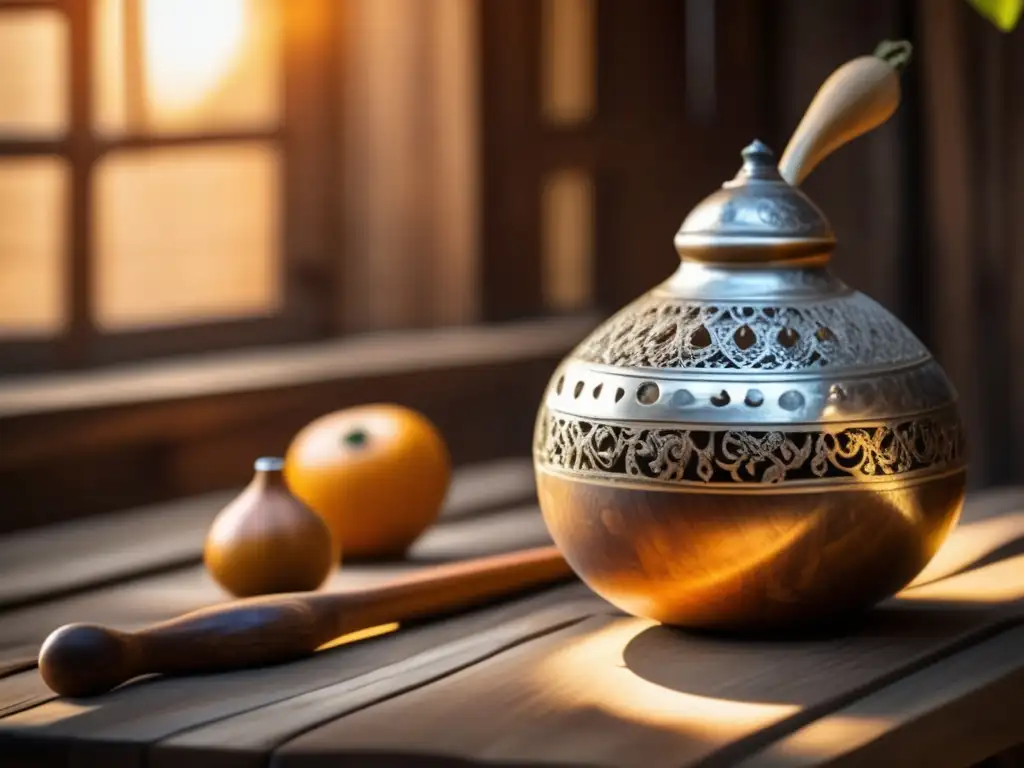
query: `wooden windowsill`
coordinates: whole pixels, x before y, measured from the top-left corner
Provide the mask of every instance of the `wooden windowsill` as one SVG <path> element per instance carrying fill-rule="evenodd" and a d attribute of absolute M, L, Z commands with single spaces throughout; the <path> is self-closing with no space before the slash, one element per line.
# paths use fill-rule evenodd
<path fill-rule="evenodd" d="M 256 456 L 282 455 L 297 430 L 324 413 L 364 402 L 398 402 L 427 414 L 445 436 L 456 465 L 528 455 L 534 417 L 545 386 L 559 361 L 597 324 L 594 316 L 576 316 L 497 325 L 382 333 L 315 344 L 221 354 L 66 375 L 21 378 L 0 383 L 0 533 L 54 523 L 238 487 L 249 480 Z"/>
<path fill-rule="evenodd" d="M 598 322 L 594 316 L 586 315 L 516 323 L 381 333 L 286 347 L 204 355 L 169 361 L 159 361 L 81 373 L 20 377 L 6 382 L 0 379 L 0 419 L 18 416 L 248 392 L 347 378 L 366 378 L 398 372 L 424 371 L 441 366 L 477 365 L 562 351 L 581 339 Z"/>

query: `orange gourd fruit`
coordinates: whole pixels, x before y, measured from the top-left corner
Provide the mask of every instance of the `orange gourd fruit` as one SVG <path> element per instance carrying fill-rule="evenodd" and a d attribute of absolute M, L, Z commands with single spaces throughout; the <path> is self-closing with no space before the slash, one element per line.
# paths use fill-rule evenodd
<path fill-rule="evenodd" d="M 425 416 L 414 410 L 396 404 L 369 404 L 332 412 L 311 422 L 294 437 L 285 454 L 285 479 L 291 491 L 326 522 L 346 559 L 388 558 L 402 555 L 438 516 L 450 482 L 451 464 L 448 449 L 440 432 Z"/>

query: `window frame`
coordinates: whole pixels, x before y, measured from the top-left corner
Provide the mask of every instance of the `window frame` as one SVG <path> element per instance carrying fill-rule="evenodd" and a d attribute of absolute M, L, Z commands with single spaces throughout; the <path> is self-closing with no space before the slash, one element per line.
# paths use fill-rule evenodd
<path fill-rule="evenodd" d="M 167 135 L 127 134 L 109 138 L 93 131 L 93 32 L 91 0 L 0 0 L 0 15 L 48 8 L 64 13 L 68 32 L 68 130 L 62 138 L 53 140 L 0 136 L 0 158 L 48 155 L 60 157 L 68 163 L 69 183 L 63 224 L 67 232 L 62 286 L 66 323 L 53 337 L 0 337 L 0 376 L 94 367 L 108 364 L 322 338 L 339 332 L 333 307 L 341 272 L 340 191 L 340 41 L 342 4 L 331 0 L 296 3 L 278 0 L 281 23 L 281 110 L 277 128 L 221 132 L 202 131 Z M 280 310 L 272 316 L 229 319 L 137 329 L 101 331 L 93 324 L 91 311 L 93 183 L 95 165 L 111 151 L 140 152 L 163 147 L 205 146 L 245 141 L 274 143 L 281 159 L 279 264 L 281 269 L 282 301 Z M 123 0 L 136 8 L 125 16 L 138 18 L 138 0 Z"/>

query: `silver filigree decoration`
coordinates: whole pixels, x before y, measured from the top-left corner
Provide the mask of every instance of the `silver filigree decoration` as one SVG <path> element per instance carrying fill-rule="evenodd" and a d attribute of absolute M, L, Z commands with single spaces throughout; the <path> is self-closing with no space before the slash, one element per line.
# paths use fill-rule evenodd
<path fill-rule="evenodd" d="M 787 481 L 891 477 L 914 472 L 952 468 L 963 463 L 964 443 L 960 422 L 951 412 L 868 427 L 816 432 L 795 432 L 731 430 L 712 431 L 602 424 L 545 411 L 539 419 L 534 446 L 535 455 L 541 465 L 580 475 L 674 483 L 779 484 Z"/>
<path fill-rule="evenodd" d="M 678 299 L 658 294 L 647 294 L 620 311 L 577 348 L 573 356 L 585 362 L 636 368 L 792 370 L 903 364 L 926 359 L 929 352 L 901 322 L 868 297 L 855 292 L 823 302 L 791 306 L 711 304 Z"/>

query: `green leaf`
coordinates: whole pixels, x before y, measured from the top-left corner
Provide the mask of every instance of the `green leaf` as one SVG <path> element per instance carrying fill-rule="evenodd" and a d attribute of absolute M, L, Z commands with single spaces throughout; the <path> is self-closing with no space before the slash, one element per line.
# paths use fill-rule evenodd
<path fill-rule="evenodd" d="M 967 0 L 971 5 L 983 16 L 1004 32 L 1009 32 L 1015 28 L 1024 10 L 1024 0 Z"/>

